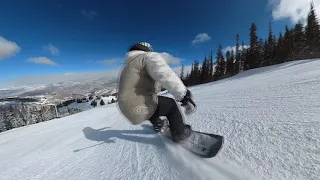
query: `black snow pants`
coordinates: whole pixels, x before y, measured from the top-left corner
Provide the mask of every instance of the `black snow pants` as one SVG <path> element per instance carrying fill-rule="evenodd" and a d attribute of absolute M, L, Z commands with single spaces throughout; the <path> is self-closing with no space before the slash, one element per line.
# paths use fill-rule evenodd
<path fill-rule="evenodd" d="M 183 121 L 183 117 L 175 100 L 174 99 L 162 96 L 158 96 L 158 105 L 156 110 L 152 117 L 150 119 L 151 123 L 154 124 L 155 124 L 156 120 L 161 116 L 165 116 L 168 120 L 170 125 L 171 132 L 174 132 L 178 134 L 182 134 L 184 130 L 185 126 L 184 122 Z"/>

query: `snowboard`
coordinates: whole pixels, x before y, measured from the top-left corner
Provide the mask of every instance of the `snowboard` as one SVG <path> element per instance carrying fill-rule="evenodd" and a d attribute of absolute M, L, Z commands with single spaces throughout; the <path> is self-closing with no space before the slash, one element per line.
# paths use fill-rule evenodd
<path fill-rule="evenodd" d="M 202 132 L 196 131 L 192 131 L 197 135 L 195 136 L 199 136 L 199 141 L 198 141 L 194 144 L 199 147 L 195 150 L 194 147 L 184 147 L 193 153 L 203 158 L 211 158 L 216 156 L 220 151 L 223 145 L 224 141 L 224 137 L 216 134 Z M 205 138 L 207 140 L 202 140 Z M 200 147 L 200 151 L 198 150 Z"/>
<path fill-rule="evenodd" d="M 178 143 L 178 144 L 192 153 L 200 157 L 205 158 L 210 158 L 214 157 L 218 154 L 222 147 L 224 142 L 224 137 L 216 134 L 202 132 L 193 130 L 193 131 L 190 137 L 186 140 Z M 171 137 L 170 129 L 166 127 L 166 130 L 162 132 L 158 132 L 158 134 L 166 137 L 172 140 Z"/>

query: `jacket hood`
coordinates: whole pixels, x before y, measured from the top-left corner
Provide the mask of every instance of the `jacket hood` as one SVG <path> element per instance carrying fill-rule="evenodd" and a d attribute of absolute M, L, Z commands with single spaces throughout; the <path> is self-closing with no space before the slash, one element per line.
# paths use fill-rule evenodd
<path fill-rule="evenodd" d="M 131 51 L 127 53 L 125 59 L 126 59 L 125 62 L 128 62 L 134 59 L 136 58 L 132 58 L 138 55 L 144 54 L 147 53 L 147 52 L 139 50 L 133 50 L 135 51 Z"/>

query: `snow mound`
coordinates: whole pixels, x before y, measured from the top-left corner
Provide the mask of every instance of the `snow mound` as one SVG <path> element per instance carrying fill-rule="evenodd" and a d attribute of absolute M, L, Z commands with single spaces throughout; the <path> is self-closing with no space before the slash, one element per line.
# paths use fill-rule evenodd
<path fill-rule="evenodd" d="M 117 98 L 116 96 L 108 96 L 106 97 L 102 97 L 103 101 L 106 103 L 110 103 L 112 100 L 113 98 L 116 102 Z"/>
<path fill-rule="evenodd" d="M 190 88 L 194 96 L 198 109 L 196 113 L 186 118 L 186 122 L 196 130 L 223 135 L 226 139 L 223 148 L 216 158 L 208 159 L 202 159 L 190 153 L 169 140 L 154 133 L 148 122 L 135 126 L 130 124 L 119 112 L 116 103 L 105 106 L 100 106 L 71 116 L 10 130 L 0 134 L 0 165 L 1 179 L 7 180 L 44 179 L 80 180 L 95 179 L 195 179 L 242 180 L 259 179 L 272 180 L 297 179 L 301 180 L 316 179 L 320 178 L 320 130 L 320 61 L 303 60 L 247 71 L 225 80 L 201 85 Z"/>

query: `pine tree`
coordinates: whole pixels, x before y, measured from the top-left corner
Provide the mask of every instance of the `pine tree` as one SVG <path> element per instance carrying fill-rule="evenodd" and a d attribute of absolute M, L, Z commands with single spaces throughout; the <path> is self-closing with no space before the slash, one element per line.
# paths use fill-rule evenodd
<path fill-rule="evenodd" d="M 195 60 L 193 64 L 193 70 L 191 76 L 191 81 L 192 85 L 195 85 L 200 83 L 200 72 L 199 61 L 197 60 Z"/>
<path fill-rule="evenodd" d="M 202 64 L 202 66 L 200 72 L 200 84 L 204 83 L 206 79 L 206 60 L 207 62 L 206 56 Z"/>
<path fill-rule="evenodd" d="M 236 37 L 236 45 L 235 60 L 235 65 L 234 63 L 235 67 L 235 72 L 236 74 L 240 72 L 240 54 L 239 47 L 239 43 L 240 37 L 239 39 L 239 34 L 237 34 Z"/>
<path fill-rule="evenodd" d="M 244 63 L 245 65 L 247 54 L 246 56 L 247 52 L 247 49 L 245 49 L 244 42 L 242 41 L 241 49 L 240 54 L 240 62 L 239 64 L 240 68 L 239 66 L 240 72 L 245 70 L 244 67 Z"/>
<path fill-rule="evenodd" d="M 226 62 L 227 60 L 226 67 L 226 73 L 227 77 L 230 76 L 234 75 L 234 62 L 233 64 L 234 58 L 234 54 L 232 49 L 232 52 L 228 51 L 226 53 Z"/>
<path fill-rule="evenodd" d="M 106 105 L 104 104 L 106 103 L 102 100 L 104 99 L 101 99 L 100 104 L 102 106 Z"/>
<path fill-rule="evenodd" d="M 263 58 L 265 54 L 265 42 L 261 37 L 258 42 L 257 50 L 256 55 L 255 68 L 262 67 L 263 65 Z"/>
<path fill-rule="evenodd" d="M 281 32 L 279 35 L 278 42 L 276 48 L 276 55 L 274 63 L 276 64 L 283 63 L 286 58 L 286 49 L 285 51 L 286 45 L 285 39 L 282 34 Z"/>
<path fill-rule="evenodd" d="M 245 68 L 245 63 L 251 60 L 249 60 L 250 56 L 250 48 L 248 48 L 247 50 L 246 48 L 245 55 L 244 68 L 244 70 L 249 70 Z"/>
<path fill-rule="evenodd" d="M 252 23 L 250 30 L 250 46 L 247 58 L 245 62 L 244 68 L 247 70 L 249 69 L 256 68 L 258 66 L 256 62 L 258 58 L 258 52 L 259 54 L 258 47 L 258 43 L 257 28 L 255 24 L 256 23 Z"/>
<path fill-rule="evenodd" d="M 184 80 L 184 65 L 183 63 L 181 67 L 180 78 L 182 80 Z"/>
<path fill-rule="evenodd" d="M 319 41 L 320 37 L 319 23 L 315 12 L 314 6 L 311 2 L 310 7 L 310 11 L 308 15 L 306 29 L 305 27 L 306 40 L 306 44 L 309 48 L 310 49 L 309 54 L 310 52 L 310 58 L 314 58 L 315 56 L 315 52 L 319 47 L 320 39 Z"/>
<path fill-rule="evenodd" d="M 228 50 L 225 55 L 226 61 L 226 74 L 229 74 L 231 69 L 231 60 L 230 62 L 231 58 L 231 52 Z"/>
<path fill-rule="evenodd" d="M 195 77 L 194 72 L 194 62 L 191 67 L 191 69 L 190 73 L 188 77 L 188 84 L 190 85 L 194 85 L 194 75 Z"/>
<path fill-rule="evenodd" d="M 298 22 L 295 26 L 294 30 L 293 31 L 294 47 L 294 51 L 300 54 L 305 46 L 305 35 L 303 27 L 303 24 L 300 22 Z M 296 54 L 293 58 L 294 59 L 300 58 L 300 55 Z"/>
<path fill-rule="evenodd" d="M 214 67 L 213 58 L 213 54 L 211 53 L 213 53 L 211 49 L 211 51 L 209 61 L 209 67 L 210 65 L 209 72 L 209 81 L 213 80 L 212 79 L 213 73 L 213 68 L 214 70 L 213 65 Z"/>
<path fill-rule="evenodd" d="M 225 72 L 225 62 L 222 50 L 222 46 L 220 43 L 218 47 L 217 55 L 216 60 L 217 58 L 217 63 L 215 69 L 214 76 L 214 80 L 218 80 L 224 76 Z"/>
<path fill-rule="evenodd" d="M 97 105 L 97 104 L 96 100 L 95 100 L 91 102 L 91 106 L 96 107 Z"/>
<path fill-rule="evenodd" d="M 281 62 L 285 62 L 291 60 L 289 57 L 290 54 L 292 53 L 294 45 L 292 44 L 294 44 L 293 37 L 293 30 L 291 29 L 286 25 L 285 27 L 284 44 L 283 53 L 284 59 L 279 61 Z"/>
<path fill-rule="evenodd" d="M 190 84 L 190 74 L 188 71 L 187 74 L 184 80 L 183 79 L 183 83 L 186 85 L 184 86 L 189 86 Z"/>
<path fill-rule="evenodd" d="M 194 75 L 194 64 L 193 62 L 191 69 L 190 76 L 190 81 Z"/>
<path fill-rule="evenodd" d="M 233 65 L 235 61 L 235 53 L 233 49 L 231 51 L 231 58 Z M 233 67 L 233 74 L 235 72 L 234 68 L 234 64 Z"/>
<path fill-rule="evenodd" d="M 112 97 L 111 103 L 115 103 L 116 102 Z"/>
<path fill-rule="evenodd" d="M 208 60 L 206 56 L 205 58 L 202 65 L 201 70 L 201 76 L 200 80 L 201 82 L 199 83 L 203 83 L 208 82 L 210 72 L 209 59 Z"/>
<path fill-rule="evenodd" d="M 273 34 L 272 30 L 272 26 L 270 21 L 269 26 L 269 31 L 267 43 L 265 47 L 265 49 L 262 65 L 264 66 L 266 66 L 271 65 L 276 63 L 274 61 L 275 57 L 275 53 L 276 41 Z"/>
<path fill-rule="evenodd" d="M 194 73 L 195 75 L 194 71 L 195 73 L 194 68 L 194 64 L 193 62 L 190 74 L 189 81 L 190 85 L 194 85 L 194 75 L 195 77 Z"/>

